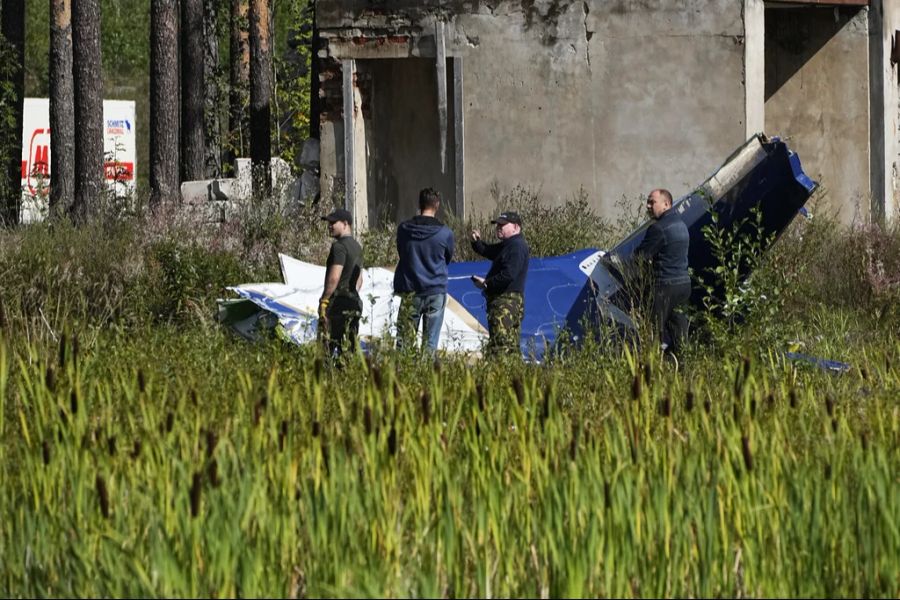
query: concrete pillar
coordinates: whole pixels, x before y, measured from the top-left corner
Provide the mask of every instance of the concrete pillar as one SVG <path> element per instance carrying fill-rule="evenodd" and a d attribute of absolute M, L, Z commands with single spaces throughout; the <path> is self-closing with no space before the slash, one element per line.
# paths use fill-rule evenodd
<path fill-rule="evenodd" d="M 883 8 L 881 0 L 873 0 L 868 10 L 869 56 L 870 137 L 870 182 L 871 198 L 870 213 L 872 222 L 884 223 L 885 219 L 886 178 L 885 174 L 886 158 L 885 154 L 886 144 L 885 109 L 886 96 L 885 83 L 886 62 L 889 66 L 889 51 L 885 51 L 883 20 Z"/>
<path fill-rule="evenodd" d="M 435 27 L 436 61 L 437 103 L 441 173 L 446 173 L 447 157 L 447 130 L 448 112 L 446 62 L 445 28 L 443 22 L 437 21 Z"/>
<path fill-rule="evenodd" d="M 454 89 L 453 94 L 454 104 L 453 108 L 455 153 L 455 207 L 456 215 L 461 219 L 466 219 L 464 149 L 465 133 L 463 74 L 463 59 L 459 57 L 453 57 L 453 69 Z"/>
<path fill-rule="evenodd" d="M 869 66 L 871 126 L 870 131 L 870 163 L 871 207 L 872 221 L 888 224 L 900 219 L 900 200 L 898 202 L 900 159 L 900 96 L 898 71 L 900 65 L 892 62 L 895 45 L 900 45 L 900 0 L 871 0 L 868 17 L 869 35 Z"/>
<path fill-rule="evenodd" d="M 343 80 L 343 99 L 345 188 L 345 208 L 350 211 L 353 217 L 354 232 L 360 233 L 368 229 L 368 205 L 366 164 L 367 160 L 365 124 L 362 112 L 362 104 L 360 92 L 356 82 L 356 60 L 345 58 L 342 62 Z"/>
<path fill-rule="evenodd" d="M 764 131 L 765 123 L 765 9 L 764 0 L 744 0 L 743 12 L 744 24 L 744 73 L 745 95 L 745 139 Z"/>

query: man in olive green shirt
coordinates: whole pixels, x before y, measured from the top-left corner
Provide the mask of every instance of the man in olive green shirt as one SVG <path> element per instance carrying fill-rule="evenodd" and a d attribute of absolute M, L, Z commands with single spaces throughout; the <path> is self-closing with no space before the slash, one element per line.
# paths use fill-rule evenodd
<path fill-rule="evenodd" d="M 345 348 L 356 348 L 362 303 L 359 293 L 363 279 L 362 247 L 352 236 L 352 214 L 344 209 L 338 209 L 321 219 L 328 222 L 329 235 L 334 238 L 326 264 L 325 284 L 318 311 L 319 321 L 318 327 L 319 335 L 329 356 L 339 356 Z"/>

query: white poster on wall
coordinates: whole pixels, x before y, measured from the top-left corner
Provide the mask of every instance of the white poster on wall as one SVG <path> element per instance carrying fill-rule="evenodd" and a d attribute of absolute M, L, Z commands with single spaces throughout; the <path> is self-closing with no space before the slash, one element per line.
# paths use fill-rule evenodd
<path fill-rule="evenodd" d="M 49 194 L 51 157 L 50 146 L 49 98 L 26 98 L 24 103 L 21 183 L 23 196 L 21 221 L 26 223 L 42 220 L 47 214 Z M 104 100 L 104 174 L 109 192 L 115 197 L 126 197 L 135 191 L 136 155 L 135 102 L 124 100 Z"/>

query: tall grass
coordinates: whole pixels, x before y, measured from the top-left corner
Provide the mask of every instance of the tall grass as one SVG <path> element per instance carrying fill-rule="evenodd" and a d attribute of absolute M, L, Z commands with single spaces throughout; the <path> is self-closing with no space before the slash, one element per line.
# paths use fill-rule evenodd
<path fill-rule="evenodd" d="M 7 596 L 711 596 L 896 596 L 900 586 L 900 342 L 888 299 L 900 237 L 897 230 L 840 230 L 824 218 L 800 222 L 780 240 L 755 278 L 772 291 L 778 315 L 752 315 L 729 337 L 689 346 L 678 371 L 652 354 L 636 355 L 588 340 L 582 348 L 540 366 L 445 357 L 437 363 L 382 350 L 331 368 L 313 348 L 298 348 L 273 340 L 255 346 L 231 337 L 208 318 L 223 285 L 277 276 L 277 251 L 319 262 L 328 245 L 315 208 L 291 215 L 274 209 L 223 225 L 201 224 L 173 214 L 82 229 L 41 226 L 0 234 L 0 595 Z M 523 198 L 508 204 L 524 213 L 535 254 L 598 245 L 615 230 L 576 202 L 547 210 Z M 811 353 L 851 362 L 853 369 L 842 377 L 785 361 L 771 339 L 789 339 Z M 860 263 L 877 241 L 883 279 L 861 275 Z M 390 227 L 370 234 L 381 240 L 369 261 L 390 263 Z"/>

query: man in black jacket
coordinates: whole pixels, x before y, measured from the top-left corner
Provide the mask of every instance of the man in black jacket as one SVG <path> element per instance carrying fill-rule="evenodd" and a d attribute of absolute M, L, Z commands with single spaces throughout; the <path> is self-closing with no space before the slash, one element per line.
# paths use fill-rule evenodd
<path fill-rule="evenodd" d="M 656 189 L 650 193 L 647 199 L 647 210 L 653 221 L 635 252 L 635 257 L 647 259 L 652 262 L 654 281 L 652 316 L 664 348 L 674 353 L 685 340 L 688 332 L 688 320 L 678 308 L 689 300 L 691 293 L 691 281 L 688 269 L 689 231 L 681 218 L 672 208 L 673 200 L 670 191 L 663 189 Z"/>
<path fill-rule="evenodd" d="M 487 301 L 487 314 L 490 339 L 486 350 L 487 354 L 509 354 L 520 355 L 521 324 L 524 316 L 524 293 L 530 255 L 528 246 L 521 232 L 522 220 L 516 212 L 506 211 L 490 222 L 496 226 L 496 235 L 500 242 L 495 244 L 485 244 L 478 230 L 473 230 L 471 234 L 473 251 L 493 261 L 487 277 L 472 276 L 474 284 L 483 290 Z"/>

